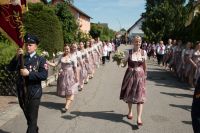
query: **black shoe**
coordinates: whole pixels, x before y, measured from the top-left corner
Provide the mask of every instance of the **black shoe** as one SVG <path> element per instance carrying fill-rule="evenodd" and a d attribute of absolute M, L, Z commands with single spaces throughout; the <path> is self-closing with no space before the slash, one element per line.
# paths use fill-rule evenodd
<path fill-rule="evenodd" d="M 61 113 L 65 113 L 69 110 L 68 109 L 64 108 L 61 108 Z"/>
<path fill-rule="evenodd" d="M 37 126 L 36 133 L 39 133 L 39 128 Z"/>
<path fill-rule="evenodd" d="M 83 89 L 84 88 L 79 88 L 78 91 L 82 91 Z"/>

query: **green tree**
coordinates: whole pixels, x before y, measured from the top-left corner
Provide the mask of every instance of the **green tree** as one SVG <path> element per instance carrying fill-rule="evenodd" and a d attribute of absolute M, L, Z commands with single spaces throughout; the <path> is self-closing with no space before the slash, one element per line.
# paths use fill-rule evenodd
<path fill-rule="evenodd" d="M 152 1 L 148 0 L 146 4 L 146 12 L 142 14 L 142 17 L 145 19 L 142 25 L 142 29 L 144 32 L 147 39 L 151 41 L 157 41 L 161 39 L 166 40 L 169 38 L 174 37 L 176 37 L 180 39 L 185 39 L 181 36 L 180 32 L 181 33 L 185 27 L 185 23 L 187 19 L 188 15 L 188 12 L 185 6 L 184 7 L 185 1 L 186 0 L 168 0 Z"/>
<path fill-rule="evenodd" d="M 63 33 L 64 43 L 71 43 L 75 41 L 76 39 L 76 37 L 78 33 L 78 25 L 75 18 L 74 17 L 71 13 L 68 8 L 68 4 L 66 3 L 59 3 L 58 5 L 57 3 L 55 10 L 56 14 L 61 22 L 62 23 L 62 27 Z"/>
<path fill-rule="evenodd" d="M 195 17 L 190 25 L 185 29 L 185 34 L 187 35 L 185 35 L 189 41 L 195 42 L 200 40 L 200 24 L 199 26 L 200 22 L 200 15 L 199 15 Z"/>
<path fill-rule="evenodd" d="M 99 25 L 93 24 L 92 23 L 91 28 L 89 32 L 93 39 L 94 38 L 100 37 L 101 33 L 101 27 L 97 26 Z"/>

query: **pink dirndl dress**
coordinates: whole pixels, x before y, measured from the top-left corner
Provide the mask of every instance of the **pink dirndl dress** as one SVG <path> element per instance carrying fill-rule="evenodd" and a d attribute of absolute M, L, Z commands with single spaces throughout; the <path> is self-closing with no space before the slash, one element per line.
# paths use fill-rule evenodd
<path fill-rule="evenodd" d="M 78 84 L 79 86 L 78 82 L 75 81 L 75 77 L 73 67 L 75 67 L 74 64 L 74 62 L 70 60 L 66 62 L 62 61 L 62 58 L 61 60 L 61 68 L 58 76 L 57 85 L 57 92 L 58 96 L 67 96 L 75 94 L 78 92 Z"/>
<path fill-rule="evenodd" d="M 199 75 L 200 77 L 200 55 L 198 54 L 196 53 L 198 52 L 194 52 L 192 56 L 192 60 L 194 61 L 197 66 L 197 68 L 192 67 L 191 77 L 192 76 L 193 76 L 194 82 L 196 85 Z"/>
<path fill-rule="evenodd" d="M 190 62 L 189 59 L 191 57 L 189 57 L 192 51 L 193 50 L 186 50 L 184 54 L 184 69 L 183 73 L 184 71 L 184 75 L 187 79 L 188 78 L 191 71 L 191 67 L 192 67 Z"/>
<path fill-rule="evenodd" d="M 94 61 L 93 54 L 91 50 L 88 51 L 87 65 L 88 63 L 87 68 L 88 66 L 87 71 L 88 69 L 88 74 L 92 74 L 92 73 L 94 69 Z"/>
<path fill-rule="evenodd" d="M 85 83 L 83 81 L 87 79 L 88 74 L 87 70 L 86 59 L 87 56 L 86 53 L 82 53 L 82 64 L 80 74 L 80 79 L 79 84 L 82 85 Z"/>
<path fill-rule="evenodd" d="M 145 86 L 146 78 L 145 73 L 143 68 L 144 62 L 145 61 L 133 61 L 131 60 L 132 52 L 133 51 L 129 51 L 128 63 L 128 67 L 125 73 L 122 84 L 120 96 L 120 99 L 123 100 L 128 103 L 139 104 L 139 103 L 141 104 L 145 102 L 146 96 Z"/>

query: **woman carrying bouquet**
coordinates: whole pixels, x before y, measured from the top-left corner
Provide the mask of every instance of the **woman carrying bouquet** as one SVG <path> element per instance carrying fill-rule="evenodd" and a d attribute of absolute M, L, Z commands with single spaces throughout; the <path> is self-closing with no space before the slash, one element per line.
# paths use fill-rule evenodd
<path fill-rule="evenodd" d="M 143 104 L 145 102 L 146 92 L 145 88 L 146 74 L 146 67 L 147 69 L 146 63 L 147 55 L 145 50 L 140 49 L 142 41 L 141 37 L 139 36 L 135 36 L 133 40 L 133 49 L 129 50 L 129 52 L 125 53 L 125 58 L 123 59 L 124 65 L 125 67 L 128 62 L 128 67 L 125 73 L 125 75 L 122 84 L 120 96 L 120 99 L 126 101 L 124 102 L 128 103 L 128 113 L 127 117 L 128 119 L 132 119 L 133 118 L 132 109 L 132 104 L 137 104 L 137 124 L 138 126 L 142 126 L 143 125 L 141 117 L 142 116 Z"/>

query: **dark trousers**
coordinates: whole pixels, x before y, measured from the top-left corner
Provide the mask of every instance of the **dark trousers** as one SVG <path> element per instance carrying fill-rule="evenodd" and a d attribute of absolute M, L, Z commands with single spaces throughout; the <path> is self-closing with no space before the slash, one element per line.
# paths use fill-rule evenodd
<path fill-rule="evenodd" d="M 197 85 L 196 84 L 193 98 L 193 100 L 191 114 L 192 120 L 192 124 L 194 133 L 200 133 L 200 78 L 198 78 Z"/>
<path fill-rule="evenodd" d="M 193 100 L 192 109 L 191 113 L 192 119 L 192 124 L 194 133 L 200 133 L 200 99 L 196 100 Z"/>
<path fill-rule="evenodd" d="M 165 56 L 161 54 L 157 54 L 157 58 L 158 64 L 159 66 L 162 62 L 163 64 L 163 56 Z"/>
<path fill-rule="evenodd" d="M 106 56 L 102 56 L 102 64 L 105 64 Z"/>
<path fill-rule="evenodd" d="M 24 109 L 22 108 L 23 111 L 26 118 L 28 127 L 26 133 L 38 133 L 37 118 L 38 120 L 38 112 L 40 103 L 40 99 L 39 98 L 37 99 L 32 99 L 26 104 Z M 22 104 L 20 98 L 19 100 L 20 106 L 23 107 L 21 104 Z"/>
<path fill-rule="evenodd" d="M 108 52 L 107 60 L 111 61 L 110 60 L 110 58 L 111 52 L 112 51 Z"/>

